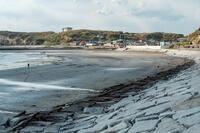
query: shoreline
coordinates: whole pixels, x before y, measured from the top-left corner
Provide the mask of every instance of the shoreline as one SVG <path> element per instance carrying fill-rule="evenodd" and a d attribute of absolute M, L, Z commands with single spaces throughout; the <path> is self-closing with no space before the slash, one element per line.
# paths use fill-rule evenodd
<path fill-rule="evenodd" d="M 109 47 L 101 47 L 103 46 L 94 47 L 96 46 L 92 47 L 76 46 L 63 46 L 57 45 L 59 46 L 49 46 L 51 47 L 45 46 L 6 46 L 0 47 L 0 51 L 3 50 L 1 51 L 10 50 L 114 50 L 117 48 Z"/>
<path fill-rule="evenodd" d="M 87 108 L 95 107 L 97 112 L 100 111 L 100 112 L 105 111 L 104 108 L 118 102 L 122 99 L 126 97 L 127 97 L 126 92 L 132 92 L 134 96 L 135 95 L 142 90 L 144 90 L 152 86 L 157 82 L 161 80 L 166 80 L 170 78 L 172 76 L 178 73 L 179 71 L 184 70 L 188 68 L 194 64 L 194 60 L 189 60 L 185 62 L 185 64 L 177 66 L 175 68 L 162 72 L 157 73 L 157 74 L 128 84 L 122 84 L 107 88 L 106 87 L 102 93 L 103 94 L 98 95 L 94 97 L 89 97 L 81 100 L 77 102 L 71 104 L 61 105 L 55 107 L 50 111 L 43 112 L 39 112 L 32 114 L 26 114 L 26 112 L 23 112 L 16 117 L 20 119 L 18 120 L 16 125 L 13 128 L 13 130 L 19 130 L 26 126 L 34 121 L 43 120 L 45 121 L 46 118 L 47 122 L 50 116 L 50 119 L 52 115 L 54 116 L 55 114 L 63 112 L 63 109 L 65 113 L 70 114 L 71 118 L 76 118 L 76 121 L 81 116 L 81 112 L 83 114 L 84 110 L 87 110 Z M 52 121 L 56 122 L 56 119 L 60 119 L 55 117 Z M 76 112 L 75 114 L 71 113 L 75 111 Z"/>
<path fill-rule="evenodd" d="M 24 68 L 26 67 L 16 69 L 4 70 L 0 71 L 1 78 L 0 79 L 0 86 L 2 92 L 1 99 L 1 103 L 0 108 L 7 111 L 20 112 L 24 110 L 28 112 L 40 111 L 44 110 L 49 109 L 54 106 L 63 104 L 80 99 L 89 95 L 95 94 L 87 91 L 79 91 L 77 90 L 81 90 L 77 88 L 83 88 L 85 90 L 91 89 L 100 92 L 105 88 L 116 85 L 126 83 L 137 80 L 141 79 L 149 75 L 149 76 L 160 71 L 166 70 L 184 62 L 184 58 L 175 58 L 166 56 L 162 54 L 142 53 L 111 52 L 105 51 L 75 51 L 71 52 L 66 50 L 66 55 L 61 52 L 61 58 L 67 56 L 67 62 L 59 63 L 55 64 L 43 65 L 35 67 L 33 65 L 30 69 Z M 56 55 L 55 51 L 51 54 Z M 48 90 L 48 87 L 53 88 Z M 78 91 L 73 91 L 71 91 L 75 89 Z M 2 95 L 6 93 L 7 91 L 7 95 Z M 156 67 L 159 66 L 159 69 Z"/>

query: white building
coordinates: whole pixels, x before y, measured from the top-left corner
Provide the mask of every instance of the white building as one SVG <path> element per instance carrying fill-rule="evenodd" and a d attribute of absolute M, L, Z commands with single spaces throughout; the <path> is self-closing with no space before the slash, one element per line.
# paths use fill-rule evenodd
<path fill-rule="evenodd" d="M 105 42 L 104 47 L 110 47 L 115 46 L 111 43 L 106 43 Z"/>
<path fill-rule="evenodd" d="M 145 51 L 143 50 L 151 51 L 154 50 L 152 51 L 156 50 L 154 51 L 159 50 L 161 49 L 161 46 L 150 46 L 146 45 L 136 46 L 132 45 L 130 46 L 126 46 L 127 49 L 129 49 L 137 51 Z"/>
<path fill-rule="evenodd" d="M 178 38 L 177 41 L 180 42 L 186 41 L 188 39 L 185 37 L 181 38 Z"/>
<path fill-rule="evenodd" d="M 92 43 L 86 43 L 87 48 L 88 47 L 93 46 L 95 45 Z"/>
<path fill-rule="evenodd" d="M 169 46 L 171 43 L 169 42 L 160 42 L 160 44 L 161 48 L 165 48 Z"/>
<path fill-rule="evenodd" d="M 71 27 L 65 27 L 61 29 L 63 30 L 61 31 L 65 32 L 72 31 L 74 29 Z"/>
<path fill-rule="evenodd" d="M 102 34 L 98 34 L 97 37 L 101 39 L 105 38 L 104 37 Z"/>

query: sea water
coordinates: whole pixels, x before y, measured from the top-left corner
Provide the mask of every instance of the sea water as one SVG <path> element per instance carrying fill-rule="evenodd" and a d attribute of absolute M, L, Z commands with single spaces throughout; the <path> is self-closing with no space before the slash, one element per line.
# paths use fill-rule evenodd
<path fill-rule="evenodd" d="M 0 52 L 0 70 L 9 69 L 17 68 L 22 67 L 26 67 L 28 63 L 29 64 L 32 66 L 45 64 L 57 61 L 58 59 L 58 58 L 53 56 L 49 56 L 48 54 L 37 52 L 22 53 L 14 52 Z"/>

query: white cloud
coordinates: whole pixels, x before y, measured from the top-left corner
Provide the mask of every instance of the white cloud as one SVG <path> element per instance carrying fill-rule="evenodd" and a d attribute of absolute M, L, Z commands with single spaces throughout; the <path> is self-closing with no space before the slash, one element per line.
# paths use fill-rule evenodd
<path fill-rule="evenodd" d="M 199 27 L 200 19 L 200 0 L 175 0 L 130 0 L 71 0 L 73 1 L 65 0 L 61 0 L 57 1 L 53 0 L 0 0 L 0 30 L 32 31 L 52 31 L 50 30 L 59 31 L 64 26 L 72 26 L 76 28 L 103 29 L 101 30 L 121 30 L 131 32 L 153 32 L 157 31 L 170 32 L 174 32 L 187 34 L 193 31 Z"/>

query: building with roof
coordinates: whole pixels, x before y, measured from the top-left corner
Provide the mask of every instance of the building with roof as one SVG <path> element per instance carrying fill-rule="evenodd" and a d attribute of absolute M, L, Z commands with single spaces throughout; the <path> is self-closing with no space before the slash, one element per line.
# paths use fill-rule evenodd
<path fill-rule="evenodd" d="M 74 29 L 71 27 L 64 27 L 63 29 L 62 27 L 62 32 L 66 32 L 71 31 Z"/>

